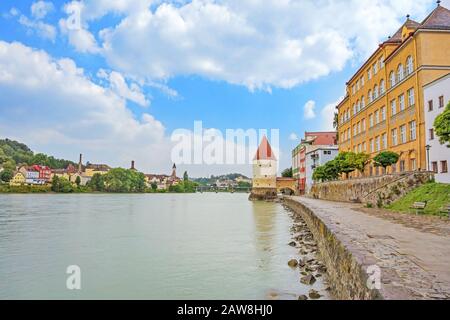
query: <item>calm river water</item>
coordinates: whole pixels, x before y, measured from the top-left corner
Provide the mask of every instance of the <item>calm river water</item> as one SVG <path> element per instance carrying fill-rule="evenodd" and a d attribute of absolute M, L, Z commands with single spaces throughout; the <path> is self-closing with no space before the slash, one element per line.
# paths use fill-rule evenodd
<path fill-rule="evenodd" d="M 286 266 L 289 259 L 298 257 L 298 250 L 287 245 L 291 240 L 290 228 L 292 220 L 282 206 L 276 203 L 252 203 L 247 200 L 248 194 L 231 194 L 91 195 L 0 195 L 0 299 L 56 299 L 267 299 L 277 297 L 284 299 L 297 299 L 298 295 L 307 293 L 310 288 L 301 284 L 299 272 Z M 67 290 L 66 285 L 66 270 L 69 265 L 78 265 L 81 269 L 81 290 Z"/>

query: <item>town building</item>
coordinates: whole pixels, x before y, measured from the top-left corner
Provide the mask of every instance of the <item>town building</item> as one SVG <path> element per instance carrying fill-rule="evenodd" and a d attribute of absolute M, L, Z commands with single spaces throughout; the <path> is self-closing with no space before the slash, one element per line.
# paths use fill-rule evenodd
<path fill-rule="evenodd" d="M 321 166 L 334 159 L 339 153 L 339 149 L 337 145 L 323 146 L 317 145 L 319 146 L 310 146 L 310 150 L 305 154 L 305 181 L 304 192 L 308 194 L 310 190 L 313 183 L 313 179 L 312 178 L 314 171 L 317 167 Z"/>
<path fill-rule="evenodd" d="M 265 135 L 258 148 L 253 161 L 253 181 L 252 192 L 250 196 L 250 200 L 263 200 L 276 198 L 277 194 L 277 173 L 278 169 L 277 164 L 277 160 Z"/>
<path fill-rule="evenodd" d="M 372 158 L 382 151 L 389 150 L 400 154 L 400 159 L 397 164 L 388 169 L 388 173 L 421 170 L 427 170 L 424 107 L 424 98 L 423 87 L 449 73 L 450 67 L 450 11 L 438 2 L 438 6 L 420 23 L 412 20 L 408 15 L 405 22 L 392 37 L 380 44 L 372 55 L 358 70 L 347 83 L 345 98 L 337 106 L 338 114 L 339 151 L 367 152 Z M 374 175 L 380 172 L 371 165 L 366 170 L 365 174 Z"/>
<path fill-rule="evenodd" d="M 108 165 L 104 164 L 92 164 L 88 162 L 85 169 L 84 174 L 85 176 L 93 178 L 92 177 L 96 174 L 98 174 L 103 175 L 109 172 L 111 169 Z"/>
<path fill-rule="evenodd" d="M 174 186 L 179 184 L 181 181 L 181 179 L 177 177 L 176 167 L 175 163 L 172 168 L 172 172 L 170 176 L 169 175 L 159 174 L 145 174 L 145 178 L 147 186 L 151 189 L 152 185 L 156 185 L 158 190 L 167 190 L 170 186 Z"/>
<path fill-rule="evenodd" d="M 437 182 L 444 183 L 450 183 L 450 174 L 448 170 L 448 166 L 450 161 L 450 148 L 445 144 L 441 144 L 434 131 L 434 122 L 437 116 L 443 112 L 450 101 L 450 73 L 424 86 L 424 102 L 425 126 L 426 146 L 428 159 L 427 161 L 428 171 L 435 171 L 435 178 Z"/>
<path fill-rule="evenodd" d="M 296 188 L 299 194 L 305 194 L 308 189 L 312 184 L 312 177 L 313 171 L 317 165 L 322 164 L 335 158 L 338 152 L 337 139 L 337 132 L 305 132 L 305 137 L 297 147 L 292 151 L 292 163 L 293 177 L 296 181 Z M 318 151 L 320 149 L 324 152 L 321 156 Z"/>
<path fill-rule="evenodd" d="M 32 185 L 43 185 L 50 181 L 51 179 L 51 169 L 45 166 L 34 165 L 32 166 L 19 166 L 18 171 L 22 173 L 22 174 L 25 178 L 25 184 Z"/>
<path fill-rule="evenodd" d="M 26 176 L 20 171 L 16 171 L 13 176 L 13 178 L 9 181 L 9 185 L 12 186 L 18 186 L 25 185 L 26 183 Z"/>

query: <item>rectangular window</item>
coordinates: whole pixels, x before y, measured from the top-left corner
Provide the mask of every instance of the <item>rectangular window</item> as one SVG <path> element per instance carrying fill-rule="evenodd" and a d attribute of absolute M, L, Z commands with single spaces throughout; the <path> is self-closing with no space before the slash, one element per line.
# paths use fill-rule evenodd
<path fill-rule="evenodd" d="M 434 140 L 434 129 L 429 129 L 429 140 Z"/>
<path fill-rule="evenodd" d="M 361 153 L 362 151 L 362 146 L 360 143 L 358 146 L 358 152 Z"/>
<path fill-rule="evenodd" d="M 374 140 L 372 139 L 370 139 L 370 150 L 373 154 L 374 150 Z"/>
<path fill-rule="evenodd" d="M 408 90 L 408 102 L 410 107 L 414 105 L 415 103 L 414 88 L 412 88 Z"/>
<path fill-rule="evenodd" d="M 385 133 L 383 133 L 382 138 L 382 147 L 383 149 L 387 149 L 387 134 Z"/>
<path fill-rule="evenodd" d="M 402 143 L 406 143 L 406 125 L 402 125 L 401 127 L 400 125 L 400 142 Z"/>
<path fill-rule="evenodd" d="M 377 74 L 378 70 L 378 68 L 377 63 L 374 63 L 373 66 L 373 71 L 374 75 Z"/>
<path fill-rule="evenodd" d="M 373 119 L 373 114 L 370 114 L 369 117 L 369 126 L 370 128 L 373 127 L 374 124 Z"/>
<path fill-rule="evenodd" d="M 356 125 L 353 125 L 353 136 L 356 136 L 357 134 L 357 129 Z"/>
<path fill-rule="evenodd" d="M 377 136 L 375 139 L 376 142 L 375 147 L 375 151 L 379 151 L 380 149 L 380 136 Z"/>
<path fill-rule="evenodd" d="M 417 167 L 416 166 L 416 159 L 411 159 L 410 162 L 410 169 L 411 171 L 415 171 Z"/>
<path fill-rule="evenodd" d="M 441 161 L 441 173 L 446 173 L 448 172 L 447 161 Z"/>
<path fill-rule="evenodd" d="M 365 76 L 361 77 L 360 81 L 361 79 L 361 86 L 364 86 L 364 77 Z"/>
<path fill-rule="evenodd" d="M 386 119 L 386 107 L 383 106 L 381 109 L 381 121 L 385 121 Z"/>
<path fill-rule="evenodd" d="M 391 104 L 391 116 L 395 115 L 397 113 L 396 108 L 396 100 L 394 100 L 396 99 L 392 100 L 390 104 Z"/>
<path fill-rule="evenodd" d="M 361 133 L 361 122 L 358 122 L 357 125 L 357 132 L 358 134 Z"/>
<path fill-rule="evenodd" d="M 381 57 L 379 60 L 380 69 L 384 68 L 384 57 Z"/>
<path fill-rule="evenodd" d="M 368 73 L 368 79 L 370 80 L 372 77 L 372 72 L 370 68 L 367 73 Z"/>
<path fill-rule="evenodd" d="M 352 129 L 348 128 L 347 133 L 347 138 L 350 139 L 351 137 L 351 130 Z"/>
<path fill-rule="evenodd" d="M 367 151 L 366 146 L 366 142 L 363 142 L 362 147 L 363 151 L 366 152 Z"/>
<path fill-rule="evenodd" d="M 397 129 L 393 129 L 392 131 L 391 129 L 392 145 L 395 146 L 398 144 L 397 135 Z"/>
<path fill-rule="evenodd" d="M 405 170 L 405 162 L 406 161 L 402 160 L 400 162 L 400 172 L 404 172 Z"/>
<path fill-rule="evenodd" d="M 409 123 L 410 135 L 410 139 L 411 141 L 416 140 L 416 121 L 412 121 Z"/>
<path fill-rule="evenodd" d="M 444 96 L 440 96 L 439 99 L 439 108 L 443 108 L 444 106 Z"/>
<path fill-rule="evenodd" d="M 403 94 L 399 96 L 399 111 L 403 111 L 405 108 L 405 99 L 404 94 Z"/>
<path fill-rule="evenodd" d="M 438 173 L 438 163 L 436 162 L 432 162 L 432 170 L 434 173 Z"/>
<path fill-rule="evenodd" d="M 366 123 L 365 119 L 362 119 L 362 130 L 363 132 L 366 131 Z"/>
<path fill-rule="evenodd" d="M 431 101 L 428 101 L 428 109 L 429 113 L 431 111 L 433 111 L 433 100 L 429 100 Z"/>
<path fill-rule="evenodd" d="M 377 109 L 375 112 L 375 124 L 378 124 L 379 122 L 379 112 Z"/>
<path fill-rule="evenodd" d="M 397 169 L 396 163 L 395 165 L 394 163 L 391 167 L 391 171 L 392 173 L 396 173 Z"/>

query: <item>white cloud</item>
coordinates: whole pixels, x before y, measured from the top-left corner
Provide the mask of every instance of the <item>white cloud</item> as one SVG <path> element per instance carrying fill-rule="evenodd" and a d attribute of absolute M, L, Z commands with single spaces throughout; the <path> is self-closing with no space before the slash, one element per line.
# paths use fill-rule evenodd
<path fill-rule="evenodd" d="M 83 22 L 84 12 L 84 2 L 72 1 L 64 6 L 64 11 L 67 15 L 67 19 L 60 19 L 58 24 L 63 35 L 67 35 L 69 42 L 78 52 L 85 53 L 97 54 L 101 52 L 101 48 L 99 46 L 95 37 L 88 29 L 87 23 Z"/>
<path fill-rule="evenodd" d="M 323 120 L 322 122 L 322 126 L 321 130 L 326 131 L 333 131 L 337 130 L 333 127 L 334 115 L 336 111 L 336 107 L 338 104 L 342 99 L 341 99 L 333 103 L 331 103 L 325 106 L 321 111 L 321 116 Z"/>
<path fill-rule="evenodd" d="M 297 141 L 298 139 L 298 137 L 296 133 L 291 133 L 289 136 L 289 140 L 293 141 Z"/>
<path fill-rule="evenodd" d="M 145 107 L 149 106 L 150 102 L 143 93 L 141 87 L 137 84 L 133 82 L 129 85 L 127 83 L 125 79 L 121 73 L 114 71 L 109 73 L 102 69 L 98 71 L 98 76 L 108 81 L 112 90 L 121 97 L 128 100 L 136 103 L 141 106 Z"/>
<path fill-rule="evenodd" d="M 31 6 L 31 10 L 32 16 L 36 19 L 42 19 L 46 17 L 48 13 L 52 12 L 54 9 L 53 3 L 52 2 L 42 1 L 36 1 L 38 2 L 34 2 Z"/>
<path fill-rule="evenodd" d="M 31 20 L 25 16 L 21 15 L 18 20 L 19 23 L 27 28 L 27 32 L 31 34 L 36 33 L 39 37 L 50 40 L 50 41 L 54 42 L 57 34 L 56 28 L 53 26 L 49 24 L 43 22 L 39 20 Z"/>
<path fill-rule="evenodd" d="M 304 106 L 304 118 L 307 119 L 312 119 L 316 117 L 315 111 L 316 103 L 315 101 L 311 100 L 309 100 Z"/>
<path fill-rule="evenodd" d="M 309 1 L 281 1 L 277 0 L 257 1 L 224 0 L 219 2 L 210 0 L 197 0 L 179 5 L 173 5 L 169 3 L 155 4 L 151 10 L 147 7 L 151 1 L 132 1 L 134 5 L 138 4 L 139 10 L 132 10 L 132 6 L 120 1 L 115 4 L 104 1 L 97 2 L 85 0 L 83 5 L 90 8 L 85 21 L 93 20 L 109 12 L 121 13 L 124 17 L 118 25 L 104 30 L 100 34 L 104 54 L 111 67 L 125 74 L 155 80 L 162 80 L 181 75 L 198 75 L 208 78 L 245 86 L 252 90 L 257 89 L 269 90 L 273 87 L 288 88 L 341 70 L 352 57 L 364 57 L 370 54 L 381 40 L 396 31 L 407 13 L 416 13 L 422 17 L 430 0 L 405 1 L 333 0 L 326 3 Z"/>
<path fill-rule="evenodd" d="M 35 149 L 66 158 L 77 159 L 77 154 L 81 152 L 92 162 L 107 162 L 113 165 L 129 166 L 129 160 L 135 160 L 140 169 L 161 171 L 170 169 L 170 141 L 165 135 L 165 129 L 162 123 L 149 114 L 145 113 L 137 118 L 133 114 L 127 107 L 126 100 L 113 90 L 93 83 L 71 59 L 54 59 L 44 52 L 35 50 L 18 43 L 9 43 L 0 41 L 0 115 L 0 127 L 3 134 L 30 144 Z"/>

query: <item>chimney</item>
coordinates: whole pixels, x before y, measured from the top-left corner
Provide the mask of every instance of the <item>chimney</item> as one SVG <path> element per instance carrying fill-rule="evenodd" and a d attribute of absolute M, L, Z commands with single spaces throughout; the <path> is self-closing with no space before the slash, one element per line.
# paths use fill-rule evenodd
<path fill-rule="evenodd" d="M 135 162 L 133 159 L 131 162 L 131 170 L 135 170 Z"/>
<path fill-rule="evenodd" d="M 78 173 L 81 173 L 82 171 L 82 154 L 80 154 L 79 158 L 78 169 Z"/>

